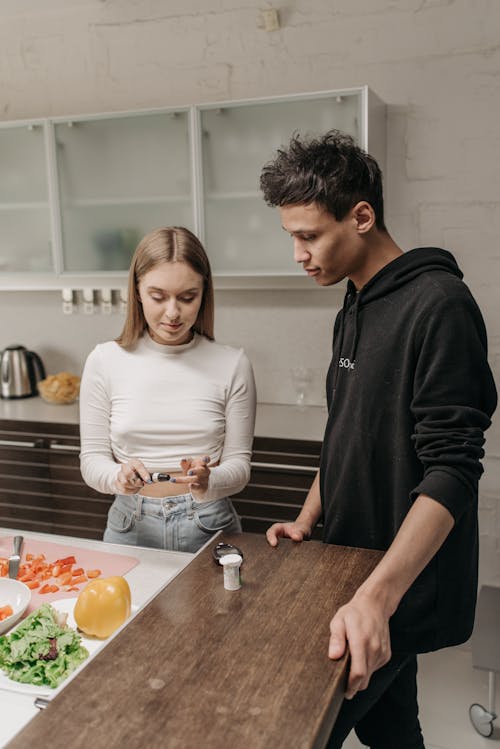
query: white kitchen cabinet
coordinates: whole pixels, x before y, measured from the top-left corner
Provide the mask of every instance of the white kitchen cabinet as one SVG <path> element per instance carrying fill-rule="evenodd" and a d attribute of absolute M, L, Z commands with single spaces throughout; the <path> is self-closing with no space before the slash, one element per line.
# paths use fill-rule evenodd
<path fill-rule="evenodd" d="M 360 96 L 354 93 L 346 95 L 329 94 L 322 96 L 301 97 L 257 103 L 230 104 L 202 109 L 200 113 L 203 163 L 203 194 L 205 241 L 210 250 L 214 271 L 225 275 L 250 274 L 303 274 L 302 270 L 293 260 L 291 240 L 281 228 L 277 213 L 265 205 L 259 187 L 261 167 L 274 156 L 277 149 L 287 143 L 294 132 L 320 134 L 334 127 L 352 134 L 360 142 L 361 118 Z"/>
<path fill-rule="evenodd" d="M 313 288 L 293 261 L 291 243 L 280 226 L 277 212 L 264 204 L 259 187 L 260 170 L 281 145 L 285 145 L 294 132 L 317 135 L 334 128 L 348 132 L 385 167 L 385 105 L 366 87 L 349 89 L 244 101 L 221 102 L 184 108 L 46 119 L 35 123 L 5 123 L 0 130 L 0 218 L 3 230 L 1 249 L 0 287 L 13 289 L 110 288 L 124 287 L 130 258 L 139 238 L 152 229 L 164 225 L 185 225 L 203 240 L 212 264 L 217 287 Z"/>
<path fill-rule="evenodd" d="M 47 166 L 45 136 L 46 128 L 44 122 L 32 121 L 13 125 L 0 124 L 0 272 L 38 273 L 52 270 L 51 237 L 51 218 L 49 200 L 49 186 Z"/>
<path fill-rule="evenodd" d="M 64 272 L 127 271 L 135 248 L 141 237 L 155 227 L 172 224 L 183 225 L 193 230 L 194 224 L 188 120 L 189 112 L 184 110 L 149 114 L 58 121 L 54 124 Z"/>

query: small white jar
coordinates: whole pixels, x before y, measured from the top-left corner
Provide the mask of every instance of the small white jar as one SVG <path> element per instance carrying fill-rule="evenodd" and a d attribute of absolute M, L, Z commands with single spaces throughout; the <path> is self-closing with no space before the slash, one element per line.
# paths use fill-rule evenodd
<path fill-rule="evenodd" d="M 224 588 L 231 591 L 241 589 L 240 567 L 242 562 L 242 557 L 238 554 L 228 554 L 220 557 L 220 563 L 223 567 L 224 577 Z"/>

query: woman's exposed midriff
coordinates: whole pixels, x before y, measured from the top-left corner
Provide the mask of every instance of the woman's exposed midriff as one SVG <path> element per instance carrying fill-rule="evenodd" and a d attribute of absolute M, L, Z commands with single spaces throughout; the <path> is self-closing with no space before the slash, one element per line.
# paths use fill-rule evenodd
<path fill-rule="evenodd" d="M 144 485 L 137 493 L 150 498 L 160 498 L 168 496 L 174 496 L 189 493 L 189 483 L 176 483 L 168 481 L 162 481 Z M 178 471 L 165 470 L 163 472 L 168 474 L 173 477 L 182 476 L 182 472 Z"/>

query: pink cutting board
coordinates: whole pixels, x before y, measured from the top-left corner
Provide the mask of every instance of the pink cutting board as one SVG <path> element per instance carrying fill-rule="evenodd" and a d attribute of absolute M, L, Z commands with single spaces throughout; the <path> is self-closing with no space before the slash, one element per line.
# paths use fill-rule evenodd
<path fill-rule="evenodd" d="M 135 557 L 127 556 L 80 547 L 76 545 L 65 545 L 32 539 L 25 535 L 21 555 L 21 564 L 25 561 L 26 554 L 30 553 L 36 556 L 43 553 L 47 562 L 51 563 L 57 560 L 72 555 L 76 558 L 74 568 L 81 567 L 85 570 L 96 569 L 101 570 L 101 578 L 110 576 L 123 575 L 138 564 L 139 560 Z M 33 588 L 31 600 L 27 613 L 37 608 L 44 602 L 78 596 L 78 592 L 84 588 L 86 583 L 78 585 L 79 591 L 66 591 L 60 590 L 54 593 L 40 594 Z M 12 554 L 13 546 L 13 536 L 0 537 L 0 557 L 8 557 Z M 56 582 L 54 579 L 47 582 Z"/>

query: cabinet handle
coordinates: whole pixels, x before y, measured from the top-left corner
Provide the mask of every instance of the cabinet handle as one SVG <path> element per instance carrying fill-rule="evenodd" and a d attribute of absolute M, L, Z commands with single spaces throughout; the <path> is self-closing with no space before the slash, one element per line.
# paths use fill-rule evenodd
<path fill-rule="evenodd" d="M 301 466 L 290 464 L 281 464 L 262 462 L 253 462 L 252 460 L 251 465 L 252 468 L 266 469 L 265 468 L 279 469 L 280 470 L 301 472 L 308 473 L 315 473 L 318 471 L 318 467 L 310 466 Z"/>
<path fill-rule="evenodd" d="M 40 444 L 34 441 L 20 441 L 14 440 L 0 439 L 0 447 L 16 447 L 35 448 L 40 446 Z"/>
<path fill-rule="evenodd" d="M 80 452 L 80 445 L 72 445 L 55 442 L 51 442 L 49 446 L 51 450 L 52 449 L 71 452 Z"/>

